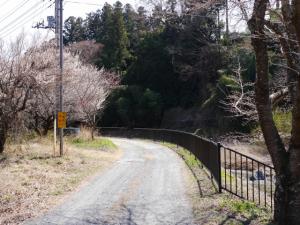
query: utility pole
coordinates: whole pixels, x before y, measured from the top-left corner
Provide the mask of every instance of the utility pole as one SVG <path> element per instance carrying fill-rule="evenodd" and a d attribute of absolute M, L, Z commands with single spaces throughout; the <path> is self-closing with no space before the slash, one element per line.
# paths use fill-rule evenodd
<path fill-rule="evenodd" d="M 59 0 L 55 0 L 55 38 L 57 46 L 58 49 L 59 46 L 59 20 L 58 22 L 59 18 Z"/>
<path fill-rule="evenodd" d="M 278 0 L 276 0 L 276 9 L 278 10 L 280 7 L 280 1 Z"/>
<path fill-rule="evenodd" d="M 219 46 L 220 44 L 221 35 L 220 24 L 220 10 L 218 4 L 217 6 L 217 41 Z"/>
<path fill-rule="evenodd" d="M 54 144 L 54 156 L 56 151 L 57 135 L 57 118 L 58 100 L 58 95 L 57 97 L 58 89 L 58 75 L 56 75 L 55 80 L 55 85 L 54 94 L 55 98 L 54 113 L 54 140 L 53 138 Z M 58 20 L 59 6 L 58 8 L 59 1 L 57 0 L 55 0 L 55 14 L 54 12 L 55 18 L 55 34 L 56 46 L 58 50 L 59 44 L 59 34 L 58 30 L 59 24 Z"/>
<path fill-rule="evenodd" d="M 226 38 L 229 38 L 229 17 L 228 19 L 229 15 L 229 11 L 228 0 L 226 0 L 225 3 L 225 12 L 226 16 L 225 14 L 226 18 Z"/>
<path fill-rule="evenodd" d="M 59 24 L 58 29 L 59 35 L 59 64 L 60 68 L 59 81 L 59 111 L 62 112 L 63 112 L 63 0 L 55 0 L 59 2 L 58 5 L 59 10 L 58 15 L 58 20 L 57 20 Z M 63 138 L 63 128 L 59 128 L 60 149 L 60 156 L 63 156 L 64 152 L 63 147 L 64 147 Z"/>
<path fill-rule="evenodd" d="M 59 152 L 62 157 L 64 153 L 63 132 L 63 128 L 61 124 L 60 123 L 59 116 L 62 114 L 63 110 L 63 55 L 63 0 L 55 0 L 55 36 L 57 47 L 59 50 L 59 73 L 57 73 L 55 81 L 55 101 L 56 99 L 54 117 L 55 117 L 54 122 L 54 145 L 56 149 L 56 147 L 57 127 L 59 131 L 59 143 L 60 141 L 59 147 L 60 151 Z"/>

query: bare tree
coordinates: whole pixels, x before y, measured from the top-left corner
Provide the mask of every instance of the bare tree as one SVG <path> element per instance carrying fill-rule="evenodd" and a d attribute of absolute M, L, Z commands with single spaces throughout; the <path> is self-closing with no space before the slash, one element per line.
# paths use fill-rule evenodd
<path fill-rule="evenodd" d="M 224 109 L 229 112 L 235 117 L 240 117 L 247 123 L 254 121 L 258 121 L 257 111 L 256 109 L 254 97 L 254 93 L 253 88 L 254 84 L 250 82 L 244 82 L 242 76 L 242 69 L 240 63 L 238 59 L 238 65 L 237 69 L 234 70 L 234 75 L 229 77 L 232 80 L 236 87 L 230 87 L 231 90 L 230 90 L 228 95 L 226 96 L 225 100 L 222 100 L 221 103 L 222 104 Z"/>
<path fill-rule="evenodd" d="M 296 0 L 291 1 L 287 0 L 274 1 L 268 0 L 232 0 L 240 9 L 244 19 L 248 20 L 248 27 L 251 33 L 251 38 L 256 57 L 256 67 L 257 75 L 255 85 L 255 100 L 259 121 L 267 148 L 271 156 L 276 172 L 275 210 L 274 215 L 274 219 L 277 224 L 300 224 L 300 118 L 300 18 L 300 3 Z M 289 146 L 285 146 L 276 126 L 273 119 L 272 111 L 275 104 L 287 95 L 285 94 L 289 93 L 292 104 L 292 129 Z M 269 53 L 268 48 L 271 40 L 279 43 L 284 61 L 279 66 L 286 69 L 286 73 L 281 74 L 286 77 L 286 86 L 273 94 L 270 86 L 269 73 Z M 232 104 L 233 108 L 239 105 L 244 94 L 240 92 L 234 98 Z M 247 8 L 251 5 L 252 9 Z"/>
<path fill-rule="evenodd" d="M 287 63 L 289 69 L 294 70 L 295 76 L 293 82 L 296 84 L 292 90 L 294 92 L 292 116 L 292 129 L 289 147 L 285 148 L 283 141 L 279 134 L 274 122 L 272 115 L 272 105 L 269 96 L 270 91 L 269 84 L 269 70 L 267 33 L 266 26 L 273 22 L 267 19 L 267 12 L 269 12 L 269 0 L 255 0 L 251 19 L 247 22 L 252 35 L 252 43 L 256 56 L 256 61 L 257 77 L 255 85 L 255 97 L 259 120 L 266 144 L 274 165 L 276 172 L 276 177 L 275 210 L 274 219 L 279 224 L 300 224 L 300 154 L 300 60 L 300 38 L 297 32 L 299 28 L 299 21 L 296 20 L 299 8 L 295 1 L 281 0 L 281 12 L 280 23 L 274 23 L 281 27 L 281 35 L 276 38 L 285 38 L 281 44 Z M 293 58 L 288 57 L 292 54 Z"/>
<path fill-rule="evenodd" d="M 99 43 L 95 43 L 97 42 L 93 40 L 86 40 L 84 41 L 73 43 L 68 47 L 68 51 L 74 55 L 78 55 L 81 62 L 82 61 L 83 63 L 94 64 L 96 63 L 95 59 L 100 55 L 103 48 L 103 45 Z"/>
<path fill-rule="evenodd" d="M 258 116 L 256 108 L 255 99 L 254 87 L 254 83 L 250 82 L 244 82 L 242 76 L 242 69 L 239 61 L 238 63 L 238 68 L 234 70 L 233 69 L 234 75 L 229 77 L 235 84 L 235 88 L 229 87 L 233 90 L 230 90 L 225 99 L 221 101 L 221 103 L 224 109 L 232 114 L 233 117 L 241 117 L 246 123 L 253 122 L 258 122 Z M 277 91 L 272 92 L 269 96 L 272 108 L 275 109 L 278 104 L 284 100 L 287 96 L 289 92 L 288 86 L 283 88 L 281 88 Z"/>

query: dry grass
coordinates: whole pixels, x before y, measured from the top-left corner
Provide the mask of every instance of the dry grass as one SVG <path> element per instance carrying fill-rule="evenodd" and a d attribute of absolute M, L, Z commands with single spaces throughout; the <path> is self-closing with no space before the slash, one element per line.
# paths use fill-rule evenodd
<path fill-rule="evenodd" d="M 79 136 L 76 136 L 79 138 L 85 140 L 91 140 L 92 136 L 92 132 L 91 128 L 85 126 L 81 126 L 80 128 L 80 132 Z"/>
<path fill-rule="evenodd" d="M 107 167 L 121 155 L 119 150 L 111 151 L 103 151 L 100 149 L 91 149 L 77 148 L 76 146 L 66 143 L 66 155 L 61 158 L 52 156 L 53 152 L 51 140 L 47 139 L 42 139 L 33 141 L 28 144 L 15 146 L 9 145 L 4 155 L 0 155 L 0 216 L 0 224 L 20 224 L 25 220 L 39 215 L 58 204 L 66 194 L 73 191 L 88 177 Z"/>

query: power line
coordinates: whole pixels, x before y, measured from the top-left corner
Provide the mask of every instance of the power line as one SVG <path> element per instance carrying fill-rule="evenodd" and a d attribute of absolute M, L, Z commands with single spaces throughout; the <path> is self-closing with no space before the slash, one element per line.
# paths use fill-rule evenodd
<path fill-rule="evenodd" d="M 12 33 L 17 29 L 23 26 L 24 25 L 36 16 L 40 14 L 43 10 L 43 7 L 40 7 L 36 12 L 35 14 L 27 19 L 23 20 L 23 22 L 16 24 L 13 26 L 4 31 L 2 34 L 0 34 L 3 38 L 8 36 L 8 35 Z"/>
<path fill-rule="evenodd" d="M 26 11 L 18 17 L 15 19 L 10 23 L 5 26 L 1 29 L 2 31 L 1 33 L 6 32 L 5 28 L 6 30 L 6 28 L 11 29 L 9 28 L 11 25 L 15 25 L 14 24 L 19 22 L 20 19 L 23 19 L 24 16 L 27 16 L 27 14 L 31 13 L 31 12 L 36 10 L 36 9 L 39 5 L 43 4 L 44 0 L 41 1 L 43 2 L 40 2 L 34 5 L 33 7 Z"/>
<path fill-rule="evenodd" d="M 51 8 L 51 5 L 52 7 L 54 3 L 51 4 L 45 8 L 43 7 L 45 6 L 40 7 L 35 14 L 26 20 L 23 21 L 23 23 L 16 25 L 10 29 L 6 31 L 4 38 L 11 34 L 12 33 L 17 29 L 15 28 L 21 27 L 31 20 L 33 19 L 40 14 L 45 11 L 49 8 Z"/>
<path fill-rule="evenodd" d="M 15 31 L 17 27 L 21 27 L 28 22 L 40 14 L 45 11 L 49 8 L 50 8 L 55 4 L 53 3 L 49 5 L 45 8 L 43 7 L 45 6 L 40 7 L 33 16 L 32 16 L 26 20 L 24 20 L 21 24 L 17 24 L 17 25 L 11 28 L 5 32 L 4 33 L 2 36 L 2 38 L 5 38 Z"/>
<path fill-rule="evenodd" d="M 0 24 L 5 21 L 7 20 L 5 19 L 7 19 L 14 14 L 25 5 L 31 0 L 26 0 L 22 2 L 21 5 L 16 7 L 4 16 L 4 19 L 0 20 Z"/>
<path fill-rule="evenodd" d="M 21 8 L 21 6 L 20 8 L 18 4 L 17 6 L 15 5 L 11 5 L 16 7 L 14 7 L 14 8 L 9 10 L 9 12 L 6 12 L 5 16 L 1 16 L 4 17 L 11 15 L 10 14 L 17 10 Z M 5 1 L 1 6 L 1 8 L 5 6 L 8 2 L 11 2 L 9 1 Z M 21 4 L 21 5 L 25 2 L 29 0 L 23 0 L 20 4 Z M 9 5 L 7 8 L 11 8 Z"/>
<path fill-rule="evenodd" d="M 66 3 L 77 4 L 91 5 L 94 6 L 102 6 L 100 4 L 92 3 L 83 2 L 75 1 L 66 1 Z"/>
<path fill-rule="evenodd" d="M 10 1 L 5 0 L 5 2 L 0 6 L 3 7 Z"/>
<path fill-rule="evenodd" d="M 33 11 L 35 11 L 38 6 L 44 3 L 43 2 L 44 1 L 42 0 L 43 1 L 38 3 L 36 4 L 30 9 L 26 11 L 18 17 L 11 23 L 8 24 L 1 29 L 3 31 L 0 33 L 4 34 L 3 33 L 7 32 L 7 30 L 4 30 L 8 28 L 8 30 L 12 29 L 9 27 L 18 22 L 19 22 L 20 19 L 24 19 L 22 18 Z"/>

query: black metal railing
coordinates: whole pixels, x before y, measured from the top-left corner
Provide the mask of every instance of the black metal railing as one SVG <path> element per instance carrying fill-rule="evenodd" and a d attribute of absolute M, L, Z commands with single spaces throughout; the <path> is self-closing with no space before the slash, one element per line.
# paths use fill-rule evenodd
<path fill-rule="evenodd" d="M 273 209 L 274 201 L 273 197 L 275 189 L 274 187 L 275 177 L 275 171 L 273 167 L 244 154 L 238 152 L 232 149 L 220 145 L 221 163 L 221 183 L 222 189 L 227 191 L 241 198 L 252 201 L 260 205 Z"/>
<path fill-rule="evenodd" d="M 236 196 L 273 209 L 274 201 L 273 197 L 274 193 L 275 172 L 273 167 L 257 160 L 251 157 L 204 138 L 191 133 L 181 131 L 164 129 L 134 128 L 132 129 L 116 127 L 103 127 L 98 129 L 102 135 L 118 137 L 151 139 L 149 140 L 162 141 L 173 143 L 186 149 L 194 155 L 211 174 L 212 179 L 217 185 L 220 192 L 224 190 Z"/>

